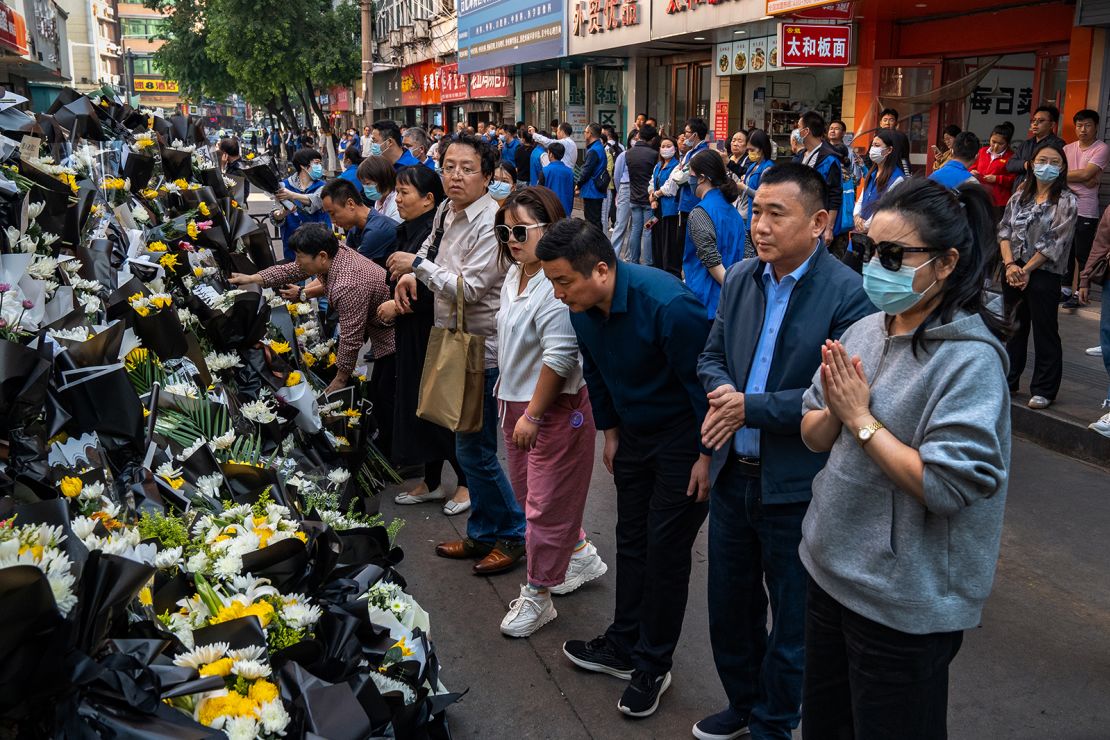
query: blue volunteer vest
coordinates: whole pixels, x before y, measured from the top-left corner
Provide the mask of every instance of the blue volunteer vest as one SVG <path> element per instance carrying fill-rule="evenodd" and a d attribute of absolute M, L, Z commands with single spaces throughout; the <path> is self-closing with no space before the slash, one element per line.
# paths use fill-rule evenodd
<path fill-rule="evenodd" d="M 711 189 L 694 208 L 703 208 L 713 222 L 717 240 L 717 247 L 722 259 L 722 266 L 726 269 L 742 259 L 745 231 L 743 220 L 734 206 L 726 201 L 718 189 Z M 685 283 L 706 307 L 708 319 L 714 320 L 717 309 L 721 287 L 704 266 L 698 256 L 691 234 L 688 229 L 684 248 L 683 265 Z"/>

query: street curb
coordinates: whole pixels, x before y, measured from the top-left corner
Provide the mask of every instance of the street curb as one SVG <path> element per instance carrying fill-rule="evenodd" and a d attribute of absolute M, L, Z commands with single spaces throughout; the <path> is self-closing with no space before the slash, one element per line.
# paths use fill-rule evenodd
<path fill-rule="evenodd" d="M 1030 409 L 1023 403 L 1015 401 L 1011 405 L 1012 432 L 1041 446 L 1071 457 L 1105 468 L 1110 468 L 1110 439 L 1089 429 L 1084 425 L 1069 418 L 1054 413 L 1051 409 L 1043 410 Z"/>

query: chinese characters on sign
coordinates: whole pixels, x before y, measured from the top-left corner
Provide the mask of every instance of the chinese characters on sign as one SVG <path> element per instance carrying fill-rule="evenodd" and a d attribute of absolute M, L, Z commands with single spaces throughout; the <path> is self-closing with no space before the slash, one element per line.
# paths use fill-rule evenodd
<path fill-rule="evenodd" d="M 508 3 L 497 0 L 462 0 L 459 4 L 458 33 L 459 70 L 472 75 L 484 69 L 566 56 L 566 35 L 564 28 L 567 4 L 553 0 L 518 0 Z M 598 23 L 605 0 L 590 0 L 598 6 Z"/>
<path fill-rule="evenodd" d="M 22 56 L 29 53 L 26 23 L 22 15 L 8 7 L 6 3 L 0 2 L 0 46 Z"/>
<path fill-rule="evenodd" d="M 639 0 L 579 0 L 575 3 L 572 25 L 572 35 L 586 37 L 592 34 L 602 33 L 607 30 L 612 31 L 625 26 L 639 25 L 641 18 Z"/>
<path fill-rule="evenodd" d="M 1010 116 L 1022 116 L 1029 115 L 1031 109 L 1032 87 L 1023 87 L 1019 89 L 1004 86 L 999 88 L 1003 96 L 994 98 L 988 96 L 992 88 L 984 86 L 977 86 L 970 97 L 970 106 L 972 111 L 981 115 Z"/>
<path fill-rule="evenodd" d="M 803 10 L 831 5 L 835 4 L 829 0 L 766 0 L 766 15 L 784 15 L 796 13 Z"/>
<path fill-rule="evenodd" d="M 134 91 L 139 92 L 166 93 L 179 93 L 179 87 L 176 81 L 160 79 L 134 79 Z"/>
<path fill-rule="evenodd" d="M 803 24 L 780 24 L 780 65 L 784 67 L 843 67 L 849 64 L 851 32 L 850 26 Z"/>
<path fill-rule="evenodd" d="M 796 19 L 817 20 L 836 20 L 847 21 L 852 20 L 854 13 L 854 3 L 845 1 L 806 10 L 798 11 L 792 14 Z"/>
<path fill-rule="evenodd" d="M 496 68 L 469 74 L 470 96 L 475 99 L 490 98 L 502 98 L 511 97 L 513 93 L 512 76 L 510 71 L 505 68 Z"/>
<path fill-rule="evenodd" d="M 402 69 L 401 78 L 401 92 L 402 104 L 406 106 L 437 105 L 441 103 L 438 69 L 438 65 L 432 61 L 426 61 L 407 66 Z"/>
<path fill-rule="evenodd" d="M 727 2 L 727 0 L 668 0 L 665 11 L 668 15 L 691 10 L 695 10 L 700 6 L 704 5 L 713 6 Z"/>
<path fill-rule="evenodd" d="M 468 75 L 458 73 L 457 63 L 440 66 L 438 71 L 441 102 L 446 103 L 466 101 L 469 97 L 468 80 Z"/>

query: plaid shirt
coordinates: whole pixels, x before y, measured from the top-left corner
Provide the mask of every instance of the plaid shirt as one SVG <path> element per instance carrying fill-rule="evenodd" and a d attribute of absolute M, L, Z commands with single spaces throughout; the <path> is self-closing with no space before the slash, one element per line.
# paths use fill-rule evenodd
<path fill-rule="evenodd" d="M 324 283 L 329 304 L 338 312 L 340 337 L 337 355 L 338 371 L 350 374 L 354 369 L 359 358 L 359 352 L 367 336 L 371 339 L 373 356 L 377 360 L 394 353 L 395 348 L 393 328 L 377 321 L 377 308 L 390 298 L 386 273 L 380 266 L 345 246 L 341 246 L 334 259 L 328 273 L 317 277 Z M 299 270 L 294 262 L 267 268 L 258 273 L 265 288 L 299 282 L 311 277 Z"/>

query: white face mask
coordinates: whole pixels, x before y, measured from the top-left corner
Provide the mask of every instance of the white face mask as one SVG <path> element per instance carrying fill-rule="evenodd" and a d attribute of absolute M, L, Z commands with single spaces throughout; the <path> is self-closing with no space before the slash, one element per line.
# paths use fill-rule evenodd
<path fill-rule="evenodd" d="M 880 146 L 872 146 L 869 150 L 869 158 L 877 164 L 882 163 L 889 153 Z"/>
<path fill-rule="evenodd" d="M 664 147 L 660 149 L 661 156 L 665 159 L 673 158 L 675 151 L 673 147 Z"/>

